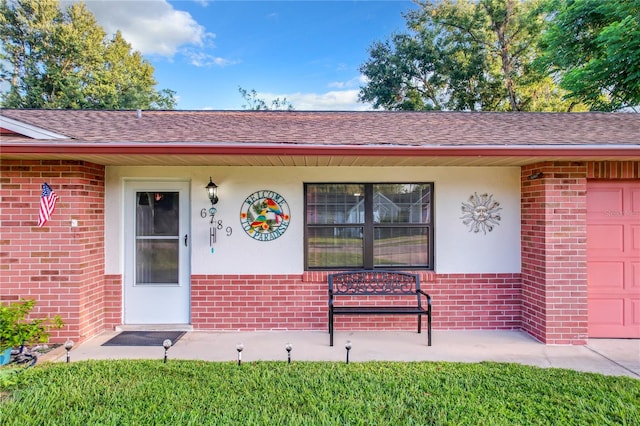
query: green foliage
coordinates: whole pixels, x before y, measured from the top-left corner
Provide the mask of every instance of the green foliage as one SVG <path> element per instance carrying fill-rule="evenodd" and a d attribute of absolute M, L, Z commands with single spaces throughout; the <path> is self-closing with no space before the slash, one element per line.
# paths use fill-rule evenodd
<path fill-rule="evenodd" d="M 513 111 L 566 111 L 577 107 L 561 98 L 565 94 L 549 77 L 531 65 L 539 52 L 537 41 L 545 26 L 545 15 L 541 6 L 543 0 L 436 0 L 417 1 L 419 8 L 405 14 L 408 33 L 394 34 L 389 41 L 373 43 L 369 51 L 370 57 L 359 69 L 368 78 L 368 84 L 360 90 L 360 101 L 372 102 L 374 107 L 392 110 L 470 110 Z"/>
<path fill-rule="evenodd" d="M 17 375 L 25 369 L 22 367 L 6 366 L 0 367 L 0 389 L 5 388 L 18 384 L 20 381 Z M 0 401 L 2 395 L 0 393 Z"/>
<path fill-rule="evenodd" d="M 0 0 L 0 78 L 10 84 L 1 98 L 2 107 L 9 108 L 114 109 L 173 109 L 176 104 L 173 91 L 167 90 L 156 91 L 152 65 L 147 61 L 124 40 L 119 32 L 110 40 L 83 3 L 73 3 L 64 10 L 60 9 L 58 0 Z"/>
<path fill-rule="evenodd" d="M 587 104 L 593 110 L 612 111 L 640 105 L 640 0 L 552 0 L 549 7 L 554 14 L 549 29 L 540 43 L 545 52 L 540 60 L 541 68 L 560 77 L 560 85 L 568 91 L 567 98 Z"/>
<path fill-rule="evenodd" d="M 63 323 L 60 317 L 56 316 L 52 318 L 34 318 L 28 317 L 36 304 L 35 300 L 20 300 L 19 302 L 5 303 L 0 304 L 0 350 L 4 351 L 7 348 L 44 342 L 48 341 L 50 328 L 61 328 Z"/>
<path fill-rule="evenodd" d="M 369 425 L 511 425 L 516 424 L 575 425 L 640 424 L 640 381 L 624 377 L 610 377 L 597 374 L 496 363 L 464 364 L 437 362 L 395 363 L 391 362 L 343 363 L 284 362 L 216 363 L 197 361 L 171 361 L 165 364 L 160 359 L 141 361 L 121 360 L 41 364 L 24 371 L 19 377 L 20 383 L 8 387 L 0 404 L 0 424 L 153 424 L 332 425 L 336 424 Z"/>
<path fill-rule="evenodd" d="M 269 106 L 264 99 L 258 98 L 258 95 L 255 89 L 248 91 L 242 87 L 238 87 L 239 92 L 246 103 L 242 105 L 242 108 L 246 110 L 282 110 L 293 111 L 294 109 L 293 105 L 285 98 L 281 99 L 276 97 Z"/>

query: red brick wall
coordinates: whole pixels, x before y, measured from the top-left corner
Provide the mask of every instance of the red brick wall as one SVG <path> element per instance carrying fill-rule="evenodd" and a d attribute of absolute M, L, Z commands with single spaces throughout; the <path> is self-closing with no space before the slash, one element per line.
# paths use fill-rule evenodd
<path fill-rule="evenodd" d="M 192 275 L 192 321 L 194 328 L 204 330 L 327 330 L 327 272 L 308 272 L 301 275 Z M 433 298 L 433 327 L 440 329 L 520 329 L 520 274 L 435 274 L 422 272 L 421 285 Z M 411 316 L 364 316 L 344 317 L 335 318 L 335 330 L 416 330 L 416 318 Z"/>
<path fill-rule="evenodd" d="M 193 275 L 191 284 L 192 304 L 192 323 L 195 329 L 236 330 L 315 330 L 326 327 L 326 286 L 322 288 L 316 283 L 303 281 L 301 275 Z"/>
<path fill-rule="evenodd" d="M 123 311 L 123 291 L 122 284 L 123 280 L 121 275 L 105 275 L 105 284 L 104 297 L 105 303 L 104 310 L 105 314 L 104 319 L 104 324 L 106 329 L 113 329 L 117 326 L 123 324 L 123 319 L 122 315 Z"/>
<path fill-rule="evenodd" d="M 521 249 L 522 293 L 522 328 L 543 342 L 546 338 L 546 295 L 545 291 L 546 267 L 546 237 L 545 233 L 546 221 L 545 198 L 545 185 L 542 179 L 531 179 L 527 178 L 540 172 L 541 167 L 523 167 L 521 173 Z"/>
<path fill-rule="evenodd" d="M 542 341 L 551 344 L 585 344 L 587 337 L 587 280 L 586 255 L 586 163 L 547 162 L 522 168 L 521 182 L 522 238 L 522 290 L 523 302 L 522 317 L 523 329 Z M 540 172 L 542 177 L 534 179 L 528 177 Z"/>
<path fill-rule="evenodd" d="M 0 182 L 2 186 L 0 225 L 2 232 L 0 243 L 0 300 L 11 301 L 22 297 L 36 299 L 35 315 L 43 316 L 60 315 L 65 323 L 65 328 L 52 331 L 51 342 L 60 342 L 69 337 L 80 340 L 95 334 L 104 329 L 104 166 L 79 161 L 37 160 L 3 160 L 0 166 Z M 41 186 L 44 181 L 48 182 L 59 197 L 54 215 L 41 229 L 37 224 Z M 79 222 L 77 227 L 70 226 L 73 218 Z"/>
<path fill-rule="evenodd" d="M 640 161 L 623 161 L 619 162 L 604 161 L 600 162 L 591 162 L 587 163 L 587 179 L 640 179 Z"/>

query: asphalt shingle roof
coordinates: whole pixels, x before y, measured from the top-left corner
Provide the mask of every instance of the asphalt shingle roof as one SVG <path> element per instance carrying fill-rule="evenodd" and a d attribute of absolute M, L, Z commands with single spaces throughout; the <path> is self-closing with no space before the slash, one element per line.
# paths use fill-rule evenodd
<path fill-rule="evenodd" d="M 5 117 L 70 137 L 72 141 L 90 143 L 112 143 L 239 144 L 248 143 L 267 144 L 385 146 L 444 146 L 595 145 L 640 145 L 640 114 L 632 113 L 514 113 L 470 112 L 319 112 L 297 111 L 144 111 L 139 119 L 135 111 L 43 110 L 1 110 L 0 115 L 0 128 Z M 20 142 L 26 139 L 3 134 L 1 138 L 6 142 Z"/>

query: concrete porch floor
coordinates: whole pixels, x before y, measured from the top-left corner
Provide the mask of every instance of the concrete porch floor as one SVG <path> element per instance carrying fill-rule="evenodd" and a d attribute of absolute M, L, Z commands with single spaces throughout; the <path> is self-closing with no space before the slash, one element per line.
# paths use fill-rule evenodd
<path fill-rule="evenodd" d="M 346 357 L 345 342 L 351 340 L 350 362 L 379 361 L 429 361 L 474 362 L 488 361 L 517 363 L 547 368 L 563 368 L 608 375 L 625 376 L 640 379 L 640 339 L 590 339 L 586 346 L 558 346 L 546 345 L 519 331 L 442 331 L 434 330 L 432 347 L 427 346 L 426 335 L 413 332 L 370 331 L 360 332 L 336 331 L 334 335 L 334 347 L 329 347 L 329 333 L 317 331 L 216 332 L 189 331 L 168 350 L 168 359 L 191 359 L 228 362 L 237 360 L 236 345 L 241 343 L 245 346 L 242 355 L 243 362 L 262 360 L 287 360 L 285 345 L 289 342 L 292 346 L 292 361 L 344 361 Z M 100 346 L 119 332 L 110 330 L 74 347 L 70 354 L 71 362 L 90 359 L 162 359 L 164 351 L 163 347 Z M 42 356 L 42 361 L 64 361 L 66 356 L 63 347 Z"/>

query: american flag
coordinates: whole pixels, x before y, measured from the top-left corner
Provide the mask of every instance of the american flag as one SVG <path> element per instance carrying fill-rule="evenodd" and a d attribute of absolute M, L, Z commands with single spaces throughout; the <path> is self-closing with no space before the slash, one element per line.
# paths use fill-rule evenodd
<path fill-rule="evenodd" d="M 42 193 L 40 201 L 39 217 L 38 222 L 38 227 L 42 227 L 50 218 L 55 208 L 56 202 L 58 198 L 56 194 L 46 182 L 42 186 Z"/>

